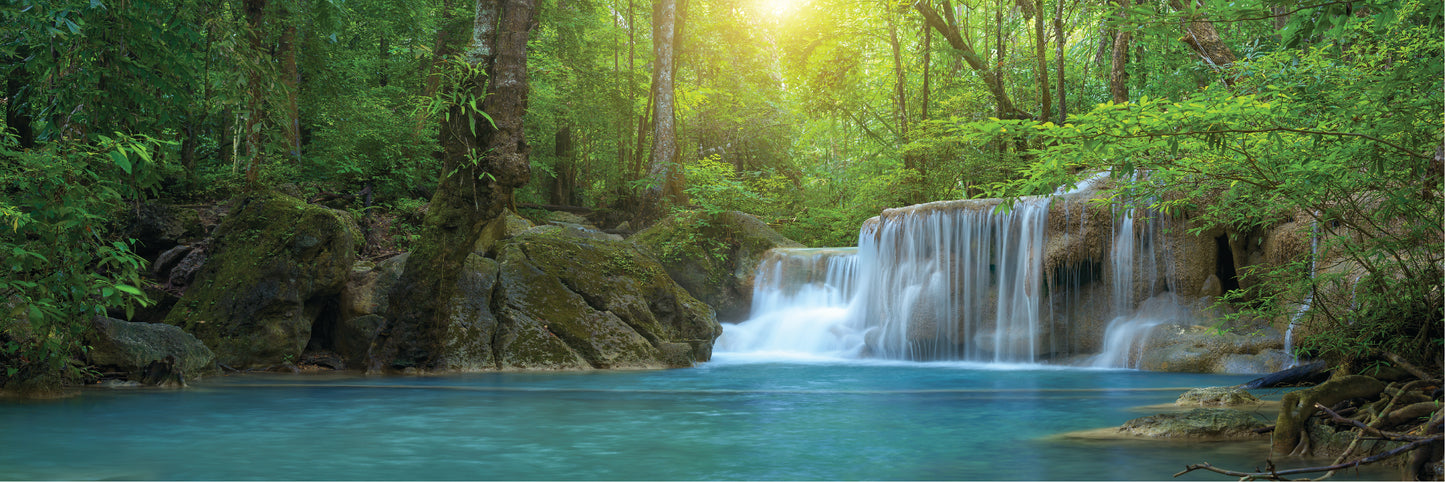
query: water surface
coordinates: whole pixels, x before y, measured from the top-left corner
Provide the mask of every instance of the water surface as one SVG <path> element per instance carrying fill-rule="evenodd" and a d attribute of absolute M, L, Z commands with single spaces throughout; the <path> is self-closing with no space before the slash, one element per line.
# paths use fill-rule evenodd
<path fill-rule="evenodd" d="M 1143 414 L 1130 407 L 1171 402 L 1187 387 L 1241 383 L 1250 377 L 946 363 L 931 364 L 722 356 L 693 370 L 569 373 L 501 373 L 431 377 L 230 376 L 208 379 L 187 390 L 88 390 L 80 397 L 60 401 L 0 403 L 0 476 L 13 479 L 364 479 L 647 480 L 984 479 L 995 480 L 1166 479 L 1189 463 L 1204 462 L 1245 470 L 1263 464 L 1263 444 L 1068 441 L 1047 438 L 1054 433 L 1116 425 Z M 1221 476 L 1200 475 L 1194 479 L 1219 480 Z"/>

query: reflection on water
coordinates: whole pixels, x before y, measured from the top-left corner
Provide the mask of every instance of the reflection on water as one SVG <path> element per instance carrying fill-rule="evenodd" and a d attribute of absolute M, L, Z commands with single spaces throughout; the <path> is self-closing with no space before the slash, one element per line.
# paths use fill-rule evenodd
<path fill-rule="evenodd" d="M 185 391 L 90 391 L 75 399 L 38 403 L 0 402 L 0 477 L 18 479 L 511 479 L 757 480 L 764 479 L 979 479 L 1002 480 L 1167 479 L 1187 464 L 1200 462 L 1245 469 L 1264 464 L 1265 444 L 1105 442 L 1049 438 L 1055 433 L 1117 425 L 1140 414 L 1129 407 L 1170 402 L 1186 387 L 1240 383 L 1247 377 L 946 363 L 856 362 L 729 357 L 693 369 L 625 372 L 509 374 L 393 378 L 290 376 L 215 377 Z M 1212 474 L 1189 474 L 1194 480 L 1222 480 Z"/>

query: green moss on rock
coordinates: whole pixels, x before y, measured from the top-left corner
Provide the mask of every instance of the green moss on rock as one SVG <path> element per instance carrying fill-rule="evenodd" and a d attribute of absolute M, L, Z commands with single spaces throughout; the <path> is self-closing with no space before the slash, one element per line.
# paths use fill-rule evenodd
<path fill-rule="evenodd" d="M 167 317 L 166 322 L 189 330 L 213 349 L 218 363 L 237 368 L 265 367 L 298 357 L 311 335 L 311 326 L 326 299 L 338 294 L 349 277 L 361 236 L 359 228 L 347 213 L 308 204 L 296 198 L 274 193 L 258 193 L 235 199 L 232 214 L 217 228 L 209 249 L 210 255 L 186 293 Z"/>
<path fill-rule="evenodd" d="M 713 216 L 677 218 L 670 216 L 628 239 L 660 262 L 669 276 L 696 298 L 714 307 L 720 320 L 742 321 L 751 310 L 752 287 L 758 264 L 765 252 L 776 247 L 802 247 L 804 246 L 783 236 L 755 217 L 734 210 Z"/>

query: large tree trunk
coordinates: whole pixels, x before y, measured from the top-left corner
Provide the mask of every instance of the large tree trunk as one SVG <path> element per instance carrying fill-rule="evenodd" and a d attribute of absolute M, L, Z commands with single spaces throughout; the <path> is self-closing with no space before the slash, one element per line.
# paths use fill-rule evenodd
<path fill-rule="evenodd" d="M 653 30 L 654 58 L 652 89 L 653 104 L 652 143 L 647 176 L 653 184 L 644 190 L 636 215 L 634 227 L 646 226 L 661 216 L 664 200 L 675 202 L 682 201 L 680 168 L 676 164 L 677 155 L 674 77 L 675 73 L 675 32 L 677 12 L 677 0 L 654 0 Z"/>
<path fill-rule="evenodd" d="M 943 36 L 955 50 L 959 52 L 963 59 L 984 81 L 997 106 L 1001 118 L 1013 118 L 1017 119 L 1032 118 L 1032 115 L 1017 109 L 1006 92 L 1002 83 L 979 55 L 968 41 L 962 37 L 956 25 L 947 22 L 926 2 L 920 1 L 913 4 L 914 8 L 922 14 L 927 22 L 931 26 Z M 949 9 L 953 8 L 945 1 L 944 9 Z"/>
<path fill-rule="evenodd" d="M 534 0 L 478 0 L 472 43 L 464 58 L 480 72 L 462 80 L 455 88 L 465 92 L 464 98 L 482 99 L 479 113 L 464 101 L 450 107 L 449 120 L 442 123 L 443 176 L 424 219 L 421 238 L 389 296 L 385 327 L 372 346 L 369 368 L 374 371 L 399 366 L 446 369 L 446 360 L 438 358 L 438 348 L 445 342 L 444 323 L 449 315 L 449 303 L 460 272 L 484 226 L 512 203 L 512 191 L 530 181 L 529 149 L 523 134 L 523 117 L 527 104 L 526 49 L 535 11 Z M 478 119 L 486 111 L 493 123 Z"/>

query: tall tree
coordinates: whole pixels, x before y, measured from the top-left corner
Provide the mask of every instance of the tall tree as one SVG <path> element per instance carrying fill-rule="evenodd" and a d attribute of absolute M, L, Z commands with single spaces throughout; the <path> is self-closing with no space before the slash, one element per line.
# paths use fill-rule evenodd
<path fill-rule="evenodd" d="M 968 65 L 982 78 L 995 101 L 1000 118 L 1023 119 L 1032 117 L 1032 115 L 1015 107 L 1001 80 L 979 55 L 970 42 L 962 36 L 956 22 L 948 21 L 941 17 L 927 1 L 920 0 L 913 4 L 914 8 L 922 14 L 929 25 L 939 32 L 959 54 Z M 951 20 L 952 5 L 948 0 L 944 0 L 943 8 Z"/>
<path fill-rule="evenodd" d="M 653 68 L 652 95 L 653 101 L 652 144 L 647 177 L 653 183 L 644 190 L 637 215 L 638 228 L 660 217 L 664 200 L 677 202 L 683 198 L 681 172 L 676 163 L 678 153 L 676 127 L 675 102 L 676 46 L 674 42 L 677 24 L 678 0 L 654 0 L 653 30 L 654 62 Z"/>
<path fill-rule="evenodd" d="M 527 77 L 527 45 L 535 13 L 534 0 L 477 0 L 472 40 L 463 57 L 459 82 L 453 88 L 449 110 L 442 123 L 443 175 L 423 222 L 422 235 L 391 294 L 384 332 L 373 344 L 369 369 L 378 370 L 398 362 L 429 368 L 446 368 L 447 361 L 441 351 L 452 296 L 460 272 L 486 224 L 501 215 L 512 202 L 513 191 L 530 181 L 529 151 L 522 126 L 529 92 Z"/>
<path fill-rule="evenodd" d="M 1123 24 L 1128 21 L 1128 11 L 1130 7 L 1130 0 L 1115 0 L 1119 6 L 1118 15 L 1121 21 L 1114 39 L 1109 76 L 1109 88 L 1112 102 L 1123 103 L 1129 101 L 1127 64 L 1131 42 L 1131 33 L 1128 26 Z"/>

